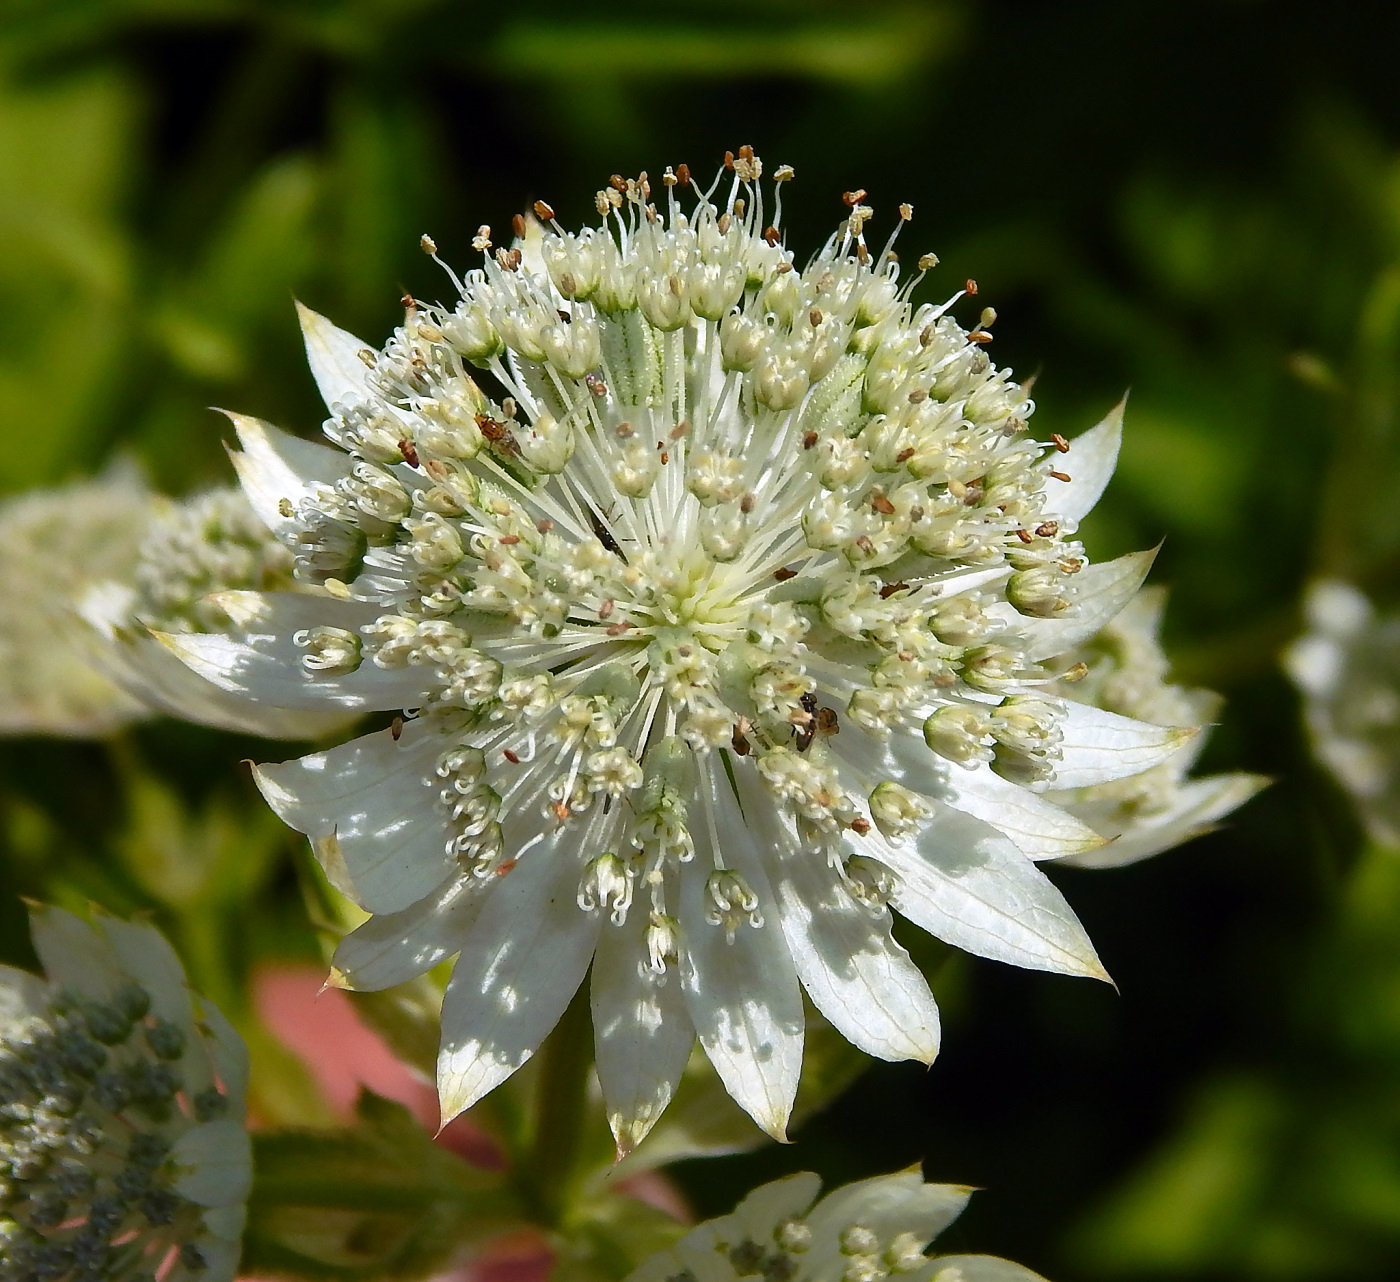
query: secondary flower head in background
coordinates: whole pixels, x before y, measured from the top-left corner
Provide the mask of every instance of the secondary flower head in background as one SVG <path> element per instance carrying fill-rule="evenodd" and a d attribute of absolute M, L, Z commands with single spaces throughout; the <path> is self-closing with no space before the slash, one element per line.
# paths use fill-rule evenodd
<path fill-rule="evenodd" d="M 1206 741 L 1204 732 L 1181 746 L 1169 759 L 1139 774 L 1069 792 L 1046 793 L 1111 841 L 1099 848 L 1067 856 L 1063 862 L 1083 867 L 1111 867 L 1136 862 L 1205 833 L 1269 782 L 1266 777 L 1240 772 L 1196 778 L 1187 777 Z M 1144 588 L 1095 636 L 1061 660 L 1089 669 L 1063 692 L 1119 714 L 1162 726 L 1202 726 L 1216 718 L 1223 700 L 1213 691 L 1175 686 L 1168 681 L 1169 663 L 1159 637 L 1166 597 L 1165 588 Z"/>
<path fill-rule="evenodd" d="M 963 1210 L 973 1190 L 958 1186 L 926 1184 L 915 1171 L 849 1184 L 814 1202 L 820 1189 L 820 1177 L 805 1172 L 763 1186 L 751 1193 L 731 1214 L 700 1224 L 672 1248 L 650 1258 L 631 1275 L 627 1282 L 737 1282 L 742 1278 L 762 1277 L 766 1282 L 878 1282 L 893 1275 L 919 1282 L 1044 1282 L 1030 1270 L 994 1257 L 969 1255 L 928 1258 L 924 1250 Z"/>
<path fill-rule="evenodd" d="M 293 589 L 291 553 L 270 533 L 238 488 L 224 488 L 179 501 L 163 500 L 153 514 L 132 566 L 125 576 L 105 580 L 88 591 L 81 603 L 82 614 L 105 641 L 94 649 L 94 663 L 129 695 L 156 712 L 228 730 L 279 738 L 312 738 L 345 724 L 346 716 L 250 704 L 195 675 L 151 635 L 153 629 L 165 633 L 218 632 L 230 622 L 216 600 L 220 591 Z"/>
<path fill-rule="evenodd" d="M 243 1119 L 247 1064 L 243 1043 L 212 1004 L 190 992 L 175 953 L 153 927 L 99 915 L 91 923 L 57 908 L 35 907 L 31 912 L 34 942 L 47 978 L 0 966 L 0 1279 L 7 1282 L 65 1279 L 88 1282 L 156 1274 L 167 1282 L 226 1282 L 235 1274 L 252 1161 Z"/>
<path fill-rule="evenodd" d="M 74 613 L 74 604 L 93 582 L 108 578 L 127 583 L 156 501 L 133 468 L 118 468 L 101 477 L 54 489 L 34 491 L 0 502 L 0 542 L 5 550 L 0 583 L 0 734 L 104 735 L 147 715 L 145 706 L 94 665 L 95 640 Z"/>
<path fill-rule="evenodd" d="M 1314 583 L 1305 597 L 1304 608 L 1308 630 L 1285 654 L 1285 667 L 1304 697 L 1304 714 L 1314 753 L 1350 796 L 1373 840 L 1400 848 L 1400 615 L 1378 615 L 1370 600 L 1358 588 L 1336 579 Z"/>
<path fill-rule="evenodd" d="M 1104 972 L 1072 910 L 1033 862 L 1099 847 L 1105 838 L 1041 793 L 1100 784 L 1165 762 L 1193 733 L 1140 723 L 1064 696 L 1042 662 L 1085 641 L 1133 596 L 1151 555 L 1092 566 L 1074 535 L 1116 462 L 1120 412 L 1073 442 L 1031 439 L 1027 393 L 987 357 L 992 311 L 964 330 L 946 304 L 914 306 L 909 294 L 933 258 L 903 276 L 891 245 L 869 248 L 864 192 L 847 193 L 847 215 L 823 249 L 800 270 L 779 229 L 785 167 L 766 186 L 759 159 L 746 149 L 700 194 L 684 170 L 612 183 L 597 195 L 601 226 L 568 233 L 543 204 L 514 247 L 495 249 L 484 226 L 474 242 L 486 257 L 450 307 L 416 305 L 380 353 L 303 309 L 311 366 L 330 410 L 330 449 L 235 416 L 243 451 L 234 458 L 252 506 L 294 553 L 298 580 L 319 592 L 220 595 L 242 636 L 168 635 L 166 644 L 224 689 L 271 705 L 415 712 L 345 746 L 257 771 L 264 794 L 289 824 L 310 835 L 333 882 L 374 915 L 339 947 L 336 981 L 362 990 L 390 986 L 460 953 L 444 1004 L 439 1086 L 446 1117 L 468 1106 L 525 1062 L 560 1016 L 590 965 L 598 1073 L 620 1148 L 634 1146 L 667 1104 L 696 1032 L 729 1091 L 771 1134 L 782 1134 L 799 1076 L 804 1023 L 801 990 L 849 1040 L 875 1057 L 933 1059 L 939 1019 L 926 982 L 891 935 L 891 907 L 956 947 L 1024 966 L 1101 977 Z"/>

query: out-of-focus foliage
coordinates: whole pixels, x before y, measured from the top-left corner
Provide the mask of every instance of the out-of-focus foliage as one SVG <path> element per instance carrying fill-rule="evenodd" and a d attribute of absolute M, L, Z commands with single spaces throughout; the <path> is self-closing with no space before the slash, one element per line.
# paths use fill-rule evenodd
<path fill-rule="evenodd" d="M 728 1210 L 739 1190 L 784 1171 L 814 1168 L 835 1183 L 926 1157 L 930 1176 L 987 1186 L 955 1232 L 1069 1282 L 1075 1279 L 1393 1277 L 1400 1268 L 1400 1041 L 1395 1030 L 1400 864 L 1365 845 L 1345 801 L 1311 765 L 1277 652 L 1298 630 L 1301 586 L 1316 574 L 1355 581 L 1386 611 L 1400 595 L 1400 108 L 1392 65 L 1396 15 L 1251 0 L 1131 6 L 764 0 L 491 8 L 428 0 L 14 0 L 0 24 L 0 494 L 59 484 L 131 455 L 175 495 L 227 480 L 220 404 L 311 433 L 322 415 L 300 358 L 293 295 L 375 342 L 391 328 L 402 293 L 440 298 L 451 286 L 417 248 L 426 230 L 456 267 L 472 266 L 471 234 L 544 196 L 570 224 L 592 216 L 591 194 L 609 176 L 686 160 L 701 174 L 741 142 L 798 170 L 787 205 L 794 243 L 815 246 L 841 212 L 839 193 L 862 186 L 883 220 L 906 198 L 917 212 L 901 249 L 942 255 L 924 294 L 944 297 L 971 276 L 1000 315 L 994 356 L 1040 378 L 1037 435 L 1081 430 L 1131 388 L 1122 467 L 1086 538 L 1100 557 L 1166 540 L 1152 580 L 1173 588 L 1165 641 L 1179 682 L 1221 689 L 1229 699 L 1201 769 L 1254 771 L 1282 779 L 1220 832 L 1128 870 L 1063 875 L 1123 996 L 958 960 L 938 972 L 948 1045 L 934 1070 L 879 1065 L 784 1148 L 681 1164 L 676 1173 L 702 1214 Z M 26 963 L 20 894 L 155 912 L 195 977 L 250 1037 L 256 1113 L 266 1122 L 326 1124 L 332 1115 L 302 1067 L 258 1024 L 245 995 L 256 962 L 321 958 L 288 838 L 232 763 L 265 747 L 163 722 L 99 745 L 28 739 L 0 744 L 0 954 Z M 640 1222 L 601 1186 L 588 1211 L 589 1269 L 614 1277 L 650 1245 L 621 1241 Z M 431 1046 L 433 993 L 427 980 L 412 1000 L 366 998 L 361 1011 L 413 1060 Z M 740 1146 L 697 1082 L 693 1109 L 674 1108 L 676 1152 Z M 372 1273 L 407 1249 L 398 1220 L 340 1267 Z M 296 1223 L 262 1221 L 261 1258 L 311 1246 Z M 397 1120 L 381 1110 L 335 1140 L 362 1157 Z M 836 1091 L 848 1066 L 818 1059 Z"/>

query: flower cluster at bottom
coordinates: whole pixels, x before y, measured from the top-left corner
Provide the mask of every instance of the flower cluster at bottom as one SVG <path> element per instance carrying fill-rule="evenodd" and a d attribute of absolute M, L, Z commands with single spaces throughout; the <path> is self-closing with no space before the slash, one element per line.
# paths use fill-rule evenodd
<path fill-rule="evenodd" d="M 235 1273 L 251 1172 L 250 1147 L 242 1121 L 248 1060 L 242 1042 L 213 1005 L 189 992 L 176 954 L 153 927 L 100 915 L 91 923 L 57 908 L 32 909 L 34 943 L 47 972 L 47 982 L 11 967 L 0 967 L 0 1282 L 91 1282 L 159 1276 L 163 1282 L 227 1282 Z"/>
<path fill-rule="evenodd" d="M 729 1215 L 700 1224 L 671 1249 L 654 1255 L 632 1274 L 628 1282 L 736 1282 L 743 1278 L 760 1278 L 765 1282 L 878 1282 L 893 1275 L 914 1282 L 1037 1282 L 1038 1274 L 999 1258 L 976 1255 L 928 1257 L 925 1248 L 964 1209 L 972 1190 L 966 1187 L 925 1183 L 915 1170 L 846 1185 L 816 1201 L 821 1179 L 812 1173 L 800 1173 L 756 1189 Z"/>

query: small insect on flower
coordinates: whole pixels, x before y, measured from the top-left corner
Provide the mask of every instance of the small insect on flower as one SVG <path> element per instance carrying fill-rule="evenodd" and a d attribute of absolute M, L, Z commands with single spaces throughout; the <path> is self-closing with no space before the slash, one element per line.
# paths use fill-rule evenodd
<path fill-rule="evenodd" d="M 1105 839 L 1043 794 L 1132 775 L 1167 759 L 1193 732 L 1133 722 L 1062 694 L 1046 661 L 1091 637 L 1137 590 L 1151 554 L 1091 566 L 1074 533 L 1110 478 L 1122 409 L 1068 444 L 1074 482 L 1050 480 L 1060 446 L 1030 439 L 1031 399 L 952 312 L 964 291 L 939 304 L 912 300 L 920 274 L 903 277 L 892 247 L 865 243 L 874 212 L 855 191 L 831 239 L 801 266 L 781 233 L 786 167 L 766 183 L 761 158 L 741 148 L 706 193 L 674 169 L 661 187 L 617 176 L 597 194 L 600 225 L 576 231 L 528 222 L 508 252 L 479 237 L 482 260 L 447 306 L 418 305 L 368 367 L 359 340 L 303 309 L 307 354 L 330 411 L 331 449 L 241 418 L 238 470 L 252 505 L 294 554 L 301 593 L 270 593 L 244 605 L 242 638 L 173 638 L 188 663 L 227 690 L 280 706 L 417 712 L 396 737 L 385 731 L 256 773 L 270 805 L 312 841 L 373 918 L 342 941 L 333 965 L 345 984 L 366 990 L 399 983 L 457 954 L 444 1005 L 439 1087 L 445 1117 L 469 1106 L 533 1055 L 590 969 L 598 1075 L 620 1149 L 636 1145 L 668 1104 L 696 1034 L 728 1090 L 769 1133 L 783 1135 L 802 1061 L 803 993 L 853 1043 L 881 1059 L 934 1059 L 939 1021 L 926 981 L 891 934 L 892 909 L 958 947 L 1023 966 L 1102 978 L 1103 969 L 1071 909 L 1034 862 L 1099 847 Z"/>

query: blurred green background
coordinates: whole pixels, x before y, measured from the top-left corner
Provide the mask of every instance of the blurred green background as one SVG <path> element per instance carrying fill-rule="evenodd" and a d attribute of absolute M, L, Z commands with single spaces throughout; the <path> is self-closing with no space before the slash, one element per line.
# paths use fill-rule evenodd
<path fill-rule="evenodd" d="M 923 1159 L 928 1176 L 986 1188 L 941 1246 L 997 1251 L 1065 1282 L 1117 1279 L 1391 1279 L 1400 1275 L 1400 855 L 1367 848 L 1344 804 L 1309 762 L 1277 651 L 1298 630 L 1300 586 L 1315 572 L 1346 573 L 1384 602 L 1400 599 L 1400 26 L 1394 7 L 1231 0 L 1166 3 L 772 0 L 487 6 L 445 0 L 6 0 L 0 27 L 0 494 L 74 478 L 130 453 L 172 494 L 227 480 L 220 404 L 311 432 L 322 417 L 301 361 L 293 295 L 377 344 L 395 322 L 402 293 L 440 298 L 448 286 L 417 244 L 430 231 L 448 262 L 471 265 L 471 234 L 545 197 L 568 224 L 586 220 L 605 177 L 685 161 L 702 174 L 742 142 L 798 171 L 788 202 L 789 244 L 816 248 L 857 186 L 887 221 L 905 199 L 917 210 L 901 248 L 943 259 L 921 297 L 944 297 L 972 276 L 1000 315 L 995 356 L 1037 381 L 1039 436 L 1081 431 L 1131 388 L 1123 464 L 1086 540 L 1098 559 L 1166 540 L 1153 580 L 1172 586 L 1167 637 L 1179 677 L 1230 697 L 1205 766 L 1266 772 L 1281 781 L 1217 833 L 1134 869 L 1059 875 L 1122 992 L 961 959 L 938 977 L 951 1028 L 938 1064 L 875 1067 L 788 1147 L 683 1166 L 675 1173 L 701 1212 L 719 1212 L 758 1177 L 809 1167 L 843 1180 Z M 251 959 L 316 955 L 294 874 L 295 846 L 260 810 L 235 760 L 267 750 L 187 727 L 154 723 L 109 746 L 23 740 L 0 744 L 1 952 L 23 960 L 20 895 L 88 895 L 119 910 L 156 906 L 205 987 L 233 1009 Z"/>

